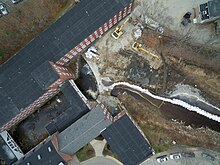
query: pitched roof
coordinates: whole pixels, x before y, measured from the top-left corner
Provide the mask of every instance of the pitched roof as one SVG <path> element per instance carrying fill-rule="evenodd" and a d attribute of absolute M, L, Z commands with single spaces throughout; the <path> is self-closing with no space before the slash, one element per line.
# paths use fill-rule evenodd
<path fill-rule="evenodd" d="M 208 3 L 210 11 L 210 17 L 215 17 L 220 16 L 220 1 L 218 0 L 211 0 L 213 1 L 209 1 Z"/>
<path fill-rule="evenodd" d="M 46 90 L 48 86 L 49 86 L 55 82 L 55 81 L 59 79 L 59 75 L 58 74 L 52 66 L 47 60 L 46 62 L 45 62 L 35 69 L 33 71 L 31 74 L 32 76 L 38 84 L 43 90 Z"/>
<path fill-rule="evenodd" d="M 56 131 L 61 132 L 77 120 L 90 111 L 89 109 L 83 101 L 76 91 L 71 85 L 69 81 L 66 81 L 65 84 L 62 85 L 61 90 L 65 97 L 68 105 L 67 106 L 66 105 L 67 109 L 62 111 L 64 112 L 60 115 L 54 120 L 46 127 L 48 131 L 51 135 L 55 133 Z"/>
<path fill-rule="evenodd" d="M 145 160 L 152 155 L 152 151 L 150 145 L 127 115 L 124 115 L 119 119 L 102 132 L 103 137 L 105 138 L 110 146 L 110 149 L 115 153 L 116 153 L 119 158 L 122 162 L 123 164 L 128 165 L 134 165 L 139 164 Z"/>
<path fill-rule="evenodd" d="M 59 163 L 63 165 L 67 165 L 67 164 L 63 159 L 57 152 L 54 146 L 51 141 L 51 137 L 44 142 L 39 145 L 31 151 L 25 155 L 26 156 L 22 158 L 16 162 L 15 163 L 14 165 L 40 165 L 38 164 L 45 165 L 59 165 Z"/>
<path fill-rule="evenodd" d="M 38 84 L 39 80 L 37 82 L 31 73 L 45 61 L 50 61 L 55 62 L 86 38 L 105 23 L 117 13 L 130 3 L 133 0 L 81 0 L 78 4 L 69 11 L 47 29 L 41 33 L 26 46 L 20 50 L 17 54 L 0 67 L 0 105 L 4 105 L 0 107 L 0 127 L 26 107 L 39 97 L 44 93 L 42 86 Z"/>
<path fill-rule="evenodd" d="M 65 153 L 69 155 L 72 155 L 95 138 L 107 127 L 113 123 L 110 120 L 106 119 L 103 113 L 102 109 L 100 105 L 98 105 L 88 113 L 74 123 L 58 135 L 58 137 L 59 151 Z"/>

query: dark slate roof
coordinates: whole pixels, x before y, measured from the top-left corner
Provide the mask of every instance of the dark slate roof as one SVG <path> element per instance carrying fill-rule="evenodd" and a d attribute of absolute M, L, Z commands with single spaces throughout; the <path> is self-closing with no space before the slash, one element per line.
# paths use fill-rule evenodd
<path fill-rule="evenodd" d="M 44 93 L 41 87 L 32 76 L 31 73 L 45 61 L 50 61 L 55 62 L 78 44 L 106 22 L 133 0 L 81 0 L 79 4 L 78 4 L 48 28 L 48 29 L 41 33 L 25 47 L 22 49 L 8 61 L 0 67 L 0 92 L 1 96 L 0 103 L 0 111 L 2 115 L 0 116 L 1 126 L 8 121 L 23 108 L 27 107 L 31 103 Z"/>
<path fill-rule="evenodd" d="M 201 16 L 201 18 L 202 20 L 209 19 L 209 14 L 208 3 L 203 3 L 205 4 L 200 4 L 199 8 Z"/>
<path fill-rule="evenodd" d="M 1 136 L 0 137 L 0 158 L 4 160 L 6 163 L 6 164 L 10 164 L 9 165 L 15 162 L 16 160 L 17 162 L 17 159 L 13 152 L 11 150 Z"/>
<path fill-rule="evenodd" d="M 109 120 L 105 118 L 102 109 L 100 105 L 99 105 L 93 109 L 88 113 L 74 123 L 58 135 L 58 139 L 59 151 L 66 154 L 71 155 L 75 153 L 95 138 L 100 135 L 101 132 L 107 127 L 113 123 Z"/>
<path fill-rule="evenodd" d="M 67 165 L 67 164 L 63 159 L 57 152 L 51 141 L 51 138 L 48 138 L 47 141 L 46 141 L 39 145 L 35 148 L 33 149 L 22 158 L 15 163 L 14 165 L 28 165 L 29 162 L 29 165 L 59 165 L 60 162 L 63 165 Z"/>
<path fill-rule="evenodd" d="M 10 98 L 4 97 L 3 93 L 0 92 L 0 126 L 4 125 L 7 121 L 17 115 L 20 111 L 12 101 Z"/>
<path fill-rule="evenodd" d="M 200 9 L 201 19 L 204 20 L 209 19 L 213 17 L 217 17 L 220 16 L 220 1 L 218 0 L 214 0 L 210 1 L 206 2 L 208 3 L 204 3 L 200 5 Z"/>
<path fill-rule="evenodd" d="M 210 1 L 208 2 L 210 13 L 210 17 L 215 17 L 220 16 L 220 1 L 218 0 L 212 0 L 214 1 Z"/>
<path fill-rule="evenodd" d="M 59 79 L 59 75 L 58 74 L 52 66 L 47 60 L 46 62 L 45 62 L 35 69 L 31 74 L 32 76 L 38 84 L 43 90 L 48 89 L 46 88 L 55 82 L 55 81 Z"/>
<path fill-rule="evenodd" d="M 106 130 L 102 132 L 103 137 L 105 138 L 110 146 L 110 149 L 115 153 L 116 153 L 119 158 L 122 162 L 123 164 L 128 165 L 135 165 L 139 164 L 145 160 L 152 155 L 152 151 L 150 146 L 149 144 L 133 123 L 127 115 L 125 115 L 108 127 L 107 128 Z"/>
<path fill-rule="evenodd" d="M 46 127 L 48 131 L 51 135 L 55 133 L 56 131 L 61 132 L 66 128 L 69 126 L 84 115 L 89 112 L 89 109 L 83 101 L 82 99 L 71 85 L 69 81 L 66 81 L 65 84 L 62 85 L 61 90 L 68 101 L 68 105 L 69 105 L 68 109 L 62 111 L 64 111 L 64 112 L 54 120 Z"/>

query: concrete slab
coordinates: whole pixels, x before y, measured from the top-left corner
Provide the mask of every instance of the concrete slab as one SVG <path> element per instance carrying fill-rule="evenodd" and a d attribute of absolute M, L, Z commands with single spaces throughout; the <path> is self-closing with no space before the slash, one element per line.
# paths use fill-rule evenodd
<path fill-rule="evenodd" d="M 103 156 L 103 150 L 105 146 L 106 142 L 106 140 L 105 139 L 101 141 L 99 140 L 95 140 L 95 139 L 90 142 L 90 143 L 93 147 L 95 151 L 95 155 L 98 156 Z"/>

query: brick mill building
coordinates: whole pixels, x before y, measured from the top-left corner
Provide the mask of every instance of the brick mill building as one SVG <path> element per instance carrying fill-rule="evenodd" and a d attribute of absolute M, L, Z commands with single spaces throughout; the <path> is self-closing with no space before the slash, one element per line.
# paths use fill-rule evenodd
<path fill-rule="evenodd" d="M 150 145 L 141 131 L 138 127 L 125 111 L 123 111 L 113 118 L 107 111 L 103 104 L 98 104 L 79 119 L 70 125 L 64 130 L 59 132 L 58 131 L 54 133 L 27 153 L 20 159 L 13 164 L 16 165 L 40 165 L 38 164 L 47 165 L 67 165 L 67 163 L 73 159 L 77 151 L 78 151 L 95 138 L 101 134 L 106 140 L 110 146 L 112 152 L 116 154 L 121 162 L 126 165 L 135 165 L 139 164 L 151 156 L 152 156 L 152 150 Z"/>
<path fill-rule="evenodd" d="M 12 128 L 31 114 L 38 108 L 60 91 L 60 88 L 65 81 L 70 79 L 74 79 L 75 75 L 69 72 L 65 65 L 72 59 L 107 31 L 130 13 L 133 4 L 133 0 L 81 0 L 80 2 L 47 29 L 41 33 L 9 60 L 0 67 L 0 122 L 1 132 Z M 82 95 L 75 85 L 73 85 L 82 97 L 84 99 Z"/>
<path fill-rule="evenodd" d="M 0 133 L 0 154 L 10 165 L 12 161 L 15 165 L 65 165 L 74 157 L 75 153 L 92 140 L 101 134 L 107 141 L 113 151 L 125 165 L 133 165 L 141 163 L 152 155 L 152 150 L 149 143 L 144 135 L 125 110 L 113 117 L 109 112 L 104 105 L 98 102 L 96 106 L 91 108 L 87 101 L 87 98 L 83 95 L 74 82 L 76 76 L 67 69 L 67 64 L 78 54 L 84 50 L 92 43 L 107 31 L 130 13 L 133 4 L 133 0 L 81 0 L 78 4 L 33 40 L 0 68 Z M 66 99 L 66 109 L 45 127 L 50 136 L 24 155 L 12 138 L 8 141 L 9 134 L 4 130 L 9 130 L 23 120 L 59 92 L 62 92 Z M 3 148 L 7 147 L 7 153 Z"/>

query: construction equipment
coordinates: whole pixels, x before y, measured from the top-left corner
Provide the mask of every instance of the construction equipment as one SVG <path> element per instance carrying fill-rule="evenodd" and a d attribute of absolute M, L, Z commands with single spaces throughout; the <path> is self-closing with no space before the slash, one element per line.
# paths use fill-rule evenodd
<path fill-rule="evenodd" d="M 191 24 L 190 16 L 191 18 L 192 13 L 190 12 L 186 12 L 188 13 L 184 13 L 186 14 L 184 15 L 182 20 L 181 23 L 181 24 L 185 26 L 189 24 L 190 22 Z"/>
<path fill-rule="evenodd" d="M 134 42 L 133 46 L 132 44 L 132 49 L 134 49 L 136 51 L 143 51 L 148 54 L 158 59 L 160 59 L 160 57 L 159 56 L 154 54 L 147 50 L 142 47 L 142 45 L 136 42 Z"/>
<path fill-rule="evenodd" d="M 117 40 L 123 33 L 122 28 L 123 30 L 124 25 L 127 23 L 130 18 L 128 17 L 123 23 L 120 27 L 116 27 L 116 28 L 112 34 L 112 37 Z"/>

